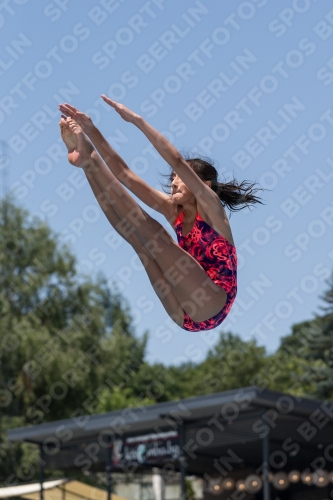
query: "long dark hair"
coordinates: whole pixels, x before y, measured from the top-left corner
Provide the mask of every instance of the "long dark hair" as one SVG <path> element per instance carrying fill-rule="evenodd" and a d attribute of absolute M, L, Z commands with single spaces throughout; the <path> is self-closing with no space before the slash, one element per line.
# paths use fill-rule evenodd
<path fill-rule="evenodd" d="M 255 194 L 263 189 L 256 187 L 256 183 L 246 181 L 239 182 L 234 178 L 228 182 L 218 182 L 218 173 L 212 162 L 209 158 L 196 158 L 184 157 L 185 161 L 189 164 L 196 174 L 204 181 L 211 181 L 211 187 L 213 190 L 219 197 L 222 203 L 222 205 L 232 211 L 238 211 L 242 209 L 258 203 L 263 204 L 260 198 Z M 170 189 L 174 174 L 173 170 L 168 176 L 168 180 L 167 187 Z"/>

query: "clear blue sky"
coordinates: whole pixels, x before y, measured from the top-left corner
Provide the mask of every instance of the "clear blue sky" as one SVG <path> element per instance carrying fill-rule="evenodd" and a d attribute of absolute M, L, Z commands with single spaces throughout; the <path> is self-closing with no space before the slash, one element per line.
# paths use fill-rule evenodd
<path fill-rule="evenodd" d="M 198 362 L 214 344 L 222 328 L 237 333 L 244 339 L 254 338 L 271 352 L 277 348 L 280 337 L 289 334 L 292 324 L 311 318 L 320 311 L 320 296 L 327 287 L 325 281 L 333 268 L 333 99 L 333 13 L 331 0 L 257 0 L 228 2 L 184 0 L 119 1 L 114 0 L 86 1 L 79 5 L 72 0 L 41 2 L 9 0 L 1 4 L 0 17 L 1 40 L 0 65 L 1 88 L 0 109 L 1 140 L 6 141 L 10 162 L 6 184 L 15 191 L 18 203 L 47 222 L 58 235 L 60 242 L 67 242 L 78 260 L 78 272 L 93 276 L 99 271 L 121 291 L 131 307 L 139 337 L 147 328 L 150 333 L 148 360 L 170 364 L 185 361 Z M 200 334 L 191 334 L 171 325 L 145 274 L 127 243 L 116 240 L 114 231 L 101 213 L 81 171 L 69 165 L 58 132 L 58 103 L 66 101 L 89 113 L 128 164 L 152 186 L 158 187 L 169 167 L 149 148 L 147 140 L 133 125 L 123 122 L 99 97 L 102 92 L 132 108 L 168 137 L 181 150 L 197 152 L 215 159 L 221 176 L 257 181 L 267 190 L 264 194 L 265 206 L 231 215 L 231 225 L 239 257 L 239 292 L 230 316 L 219 329 Z"/>

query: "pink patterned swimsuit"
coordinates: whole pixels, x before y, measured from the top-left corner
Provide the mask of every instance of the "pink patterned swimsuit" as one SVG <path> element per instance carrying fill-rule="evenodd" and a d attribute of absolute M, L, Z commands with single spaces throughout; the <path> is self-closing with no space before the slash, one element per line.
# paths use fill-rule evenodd
<path fill-rule="evenodd" d="M 180 212 L 174 224 L 177 236 L 179 246 L 192 256 L 203 268 L 211 280 L 218 286 L 223 288 L 227 295 L 227 300 L 223 308 L 213 317 L 201 322 L 195 322 L 184 312 L 184 318 L 183 329 L 194 332 L 213 329 L 222 323 L 230 311 L 236 296 L 237 290 L 237 258 L 236 249 L 227 239 L 217 232 L 203 220 L 197 212 L 193 228 L 186 236 L 182 236 L 182 230 L 184 213 Z"/>

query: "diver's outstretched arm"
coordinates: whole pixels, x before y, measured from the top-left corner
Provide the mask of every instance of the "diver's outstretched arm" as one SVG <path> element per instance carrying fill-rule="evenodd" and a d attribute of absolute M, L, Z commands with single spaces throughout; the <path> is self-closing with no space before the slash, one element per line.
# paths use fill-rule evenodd
<path fill-rule="evenodd" d="M 179 151 L 160 133 L 155 129 L 140 116 L 129 109 L 122 104 L 116 102 L 103 95 L 102 96 L 103 100 L 115 109 L 115 110 L 124 120 L 132 123 L 136 126 L 143 132 L 165 161 L 169 164 L 199 201 L 207 209 L 221 206 L 220 200 L 216 193 L 197 175 L 185 160 Z"/>

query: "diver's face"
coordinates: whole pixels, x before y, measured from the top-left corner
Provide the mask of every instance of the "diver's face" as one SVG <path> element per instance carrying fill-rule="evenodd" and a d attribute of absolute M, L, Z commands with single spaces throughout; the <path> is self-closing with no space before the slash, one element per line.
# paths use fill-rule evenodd
<path fill-rule="evenodd" d="M 174 173 L 172 178 L 171 187 L 171 193 L 172 201 L 176 204 L 182 205 L 189 202 L 193 202 L 195 199 L 194 195 L 176 173 Z"/>

